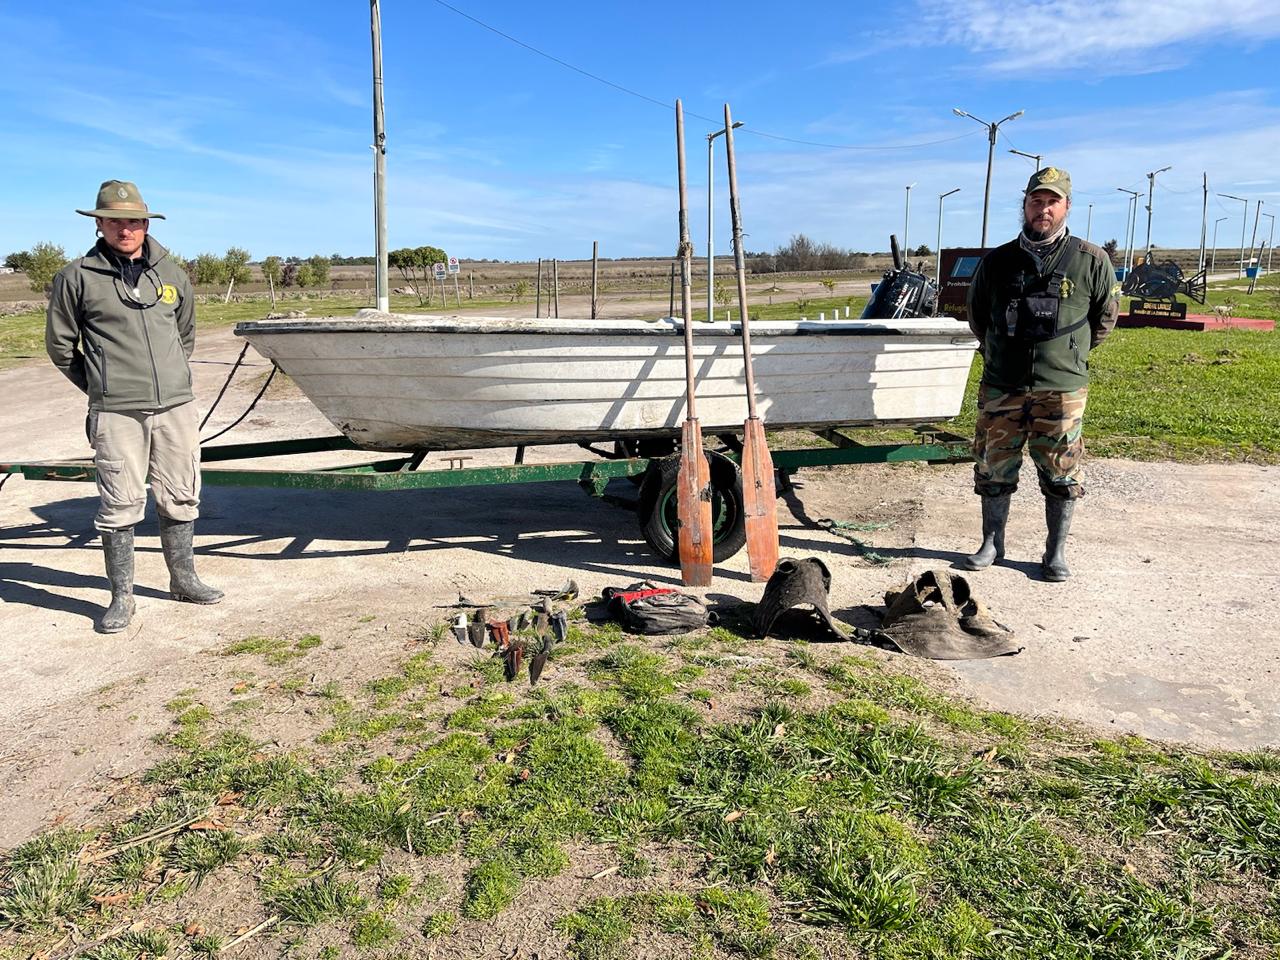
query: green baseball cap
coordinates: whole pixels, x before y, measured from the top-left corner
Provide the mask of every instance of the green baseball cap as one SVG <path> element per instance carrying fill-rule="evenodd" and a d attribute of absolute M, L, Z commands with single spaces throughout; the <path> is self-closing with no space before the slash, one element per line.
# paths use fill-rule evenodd
<path fill-rule="evenodd" d="M 165 219 L 164 215 L 150 211 L 141 196 L 135 184 L 131 182 L 115 180 L 108 180 L 101 184 L 97 197 L 95 208 L 91 210 L 75 210 L 82 215 L 98 218 L 138 219 Z"/>
<path fill-rule="evenodd" d="M 1047 190 L 1053 192 L 1066 199 L 1071 199 L 1071 181 L 1070 174 L 1066 170 L 1050 166 L 1037 170 L 1030 178 L 1024 194 L 1028 195 L 1037 190 Z"/>

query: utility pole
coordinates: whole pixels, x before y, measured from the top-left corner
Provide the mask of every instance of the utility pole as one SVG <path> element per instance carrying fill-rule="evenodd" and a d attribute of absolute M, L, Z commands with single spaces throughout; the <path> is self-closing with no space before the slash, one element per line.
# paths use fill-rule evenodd
<path fill-rule="evenodd" d="M 941 287 L 941 261 L 943 206 L 945 198 L 955 193 L 959 192 L 961 188 L 958 187 L 939 195 L 938 223 L 937 228 L 935 278 L 940 290 Z"/>
<path fill-rule="evenodd" d="M 1216 272 L 1216 261 L 1217 239 L 1218 224 L 1230 218 L 1228 217 L 1223 217 L 1215 220 L 1213 238 L 1212 258 L 1209 273 L 1211 275 Z"/>
<path fill-rule="evenodd" d="M 1256 204 L 1254 225 L 1249 247 L 1250 253 L 1250 262 L 1254 262 L 1255 256 L 1257 233 L 1260 217 L 1260 211 L 1264 201 L 1258 200 Z M 1258 258 L 1258 266 L 1261 267 L 1260 256 Z"/>
<path fill-rule="evenodd" d="M 1021 156 L 1025 158 L 1032 159 L 1035 163 L 1035 168 L 1037 173 L 1041 168 L 1042 155 L 1028 153 L 1015 149 L 1010 149 L 1009 153 Z"/>
<path fill-rule="evenodd" d="M 598 299 L 598 241 L 593 241 L 592 266 L 591 305 L 591 319 L 597 319 Z"/>
<path fill-rule="evenodd" d="M 1133 235 L 1135 228 L 1137 197 L 1141 196 L 1139 192 L 1123 188 L 1117 188 L 1118 191 L 1123 192 L 1129 195 L 1126 210 L 1126 223 L 1124 268 L 1126 272 L 1126 276 L 1132 265 Z"/>
<path fill-rule="evenodd" d="M 382 312 L 389 312 L 389 290 L 387 232 L 385 200 L 385 166 L 386 140 L 384 122 L 381 33 L 379 0 L 370 0 L 372 48 L 374 114 L 373 118 L 375 163 L 374 186 L 376 267 L 375 272 L 375 286 L 376 308 Z"/>
<path fill-rule="evenodd" d="M 1245 262 L 1245 233 L 1247 225 L 1247 214 L 1248 200 L 1237 196 L 1224 194 L 1219 194 L 1220 197 L 1240 201 L 1243 205 L 1241 242 L 1240 249 L 1240 257 L 1238 277 L 1244 278 Z"/>
<path fill-rule="evenodd" d="M 1269 275 L 1271 271 L 1271 266 L 1273 250 L 1273 245 L 1275 222 L 1275 216 L 1270 214 L 1263 214 L 1271 220 L 1269 237 L 1267 244 L 1267 266 L 1266 271 Z"/>
<path fill-rule="evenodd" d="M 914 182 L 906 186 L 906 203 L 905 207 L 903 241 L 904 256 L 910 257 L 910 248 L 908 240 L 909 236 L 910 193 L 912 189 L 916 184 Z"/>
<path fill-rule="evenodd" d="M 1203 194 L 1202 217 L 1202 224 L 1200 244 L 1200 253 L 1198 267 L 1201 271 L 1205 268 L 1206 262 L 1207 216 L 1207 201 L 1208 195 L 1207 172 L 1203 172 Z"/>
<path fill-rule="evenodd" d="M 708 146 L 708 189 L 707 239 L 708 288 L 707 293 L 707 318 L 709 322 L 715 319 L 714 308 L 714 260 L 713 243 L 714 197 L 713 182 L 714 184 L 713 149 L 715 139 L 725 133 L 723 128 L 706 135 Z M 744 122 L 736 120 L 733 124 L 734 129 L 741 127 Z"/>
<path fill-rule="evenodd" d="M 994 123 L 988 123 L 958 108 L 953 108 L 953 113 L 958 116 L 971 118 L 988 128 L 989 148 L 984 199 L 981 243 L 981 247 L 986 248 L 987 244 L 989 211 L 990 194 L 994 157 L 994 150 L 999 128 L 1002 124 L 1013 120 L 1023 115 L 1024 111 L 1020 110 Z"/>
<path fill-rule="evenodd" d="M 543 259 L 538 257 L 537 266 L 535 318 L 540 318 L 540 313 L 543 287 L 542 268 Z"/>
<path fill-rule="evenodd" d="M 1171 166 L 1167 166 L 1148 173 L 1149 186 L 1148 203 L 1146 207 L 1147 213 L 1147 218 L 1146 241 L 1145 246 L 1149 260 L 1151 251 L 1151 232 L 1153 201 L 1153 196 L 1155 177 L 1160 173 L 1171 169 Z"/>
<path fill-rule="evenodd" d="M 1090 240 L 1091 234 L 1092 211 L 1094 204 L 1090 203 L 1088 206 L 1087 216 L 1086 237 L 1086 242 Z"/>

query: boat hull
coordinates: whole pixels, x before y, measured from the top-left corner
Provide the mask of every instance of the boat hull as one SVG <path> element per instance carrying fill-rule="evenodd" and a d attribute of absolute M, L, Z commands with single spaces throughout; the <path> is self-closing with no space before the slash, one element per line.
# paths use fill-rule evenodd
<path fill-rule="evenodd" d="M 686 414 L 683 338 L 679 321 L 528 320 L 395 316 L 365 311 L 351 319 L 271 320 L 240 323 L 235 331 L 290 376 L 320 411 L 356 445 L 373 450 L 441 450 L 678 436 Z M 950 418 L 958 413 L 976 344 L 965 325 L 942 318 L 891 322 L 752 323 L 752 356 L 760 415 L 770 429 L 918 423 Z M 695 326 L 694 353 L 698 415 L 705 434 L 739 432 L 747 414 L 740 331 L 726 322 Z"/>

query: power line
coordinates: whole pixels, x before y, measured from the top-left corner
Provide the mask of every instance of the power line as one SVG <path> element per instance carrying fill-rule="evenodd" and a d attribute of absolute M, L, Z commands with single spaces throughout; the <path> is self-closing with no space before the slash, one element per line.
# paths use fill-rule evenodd
<path fill-rule="evenodd" d="M 433 0 L 439 5 L 484 29 L 526 50 L 589 79 L 623 93 L 667 110 L 674 110 L 672 105 L 598 75 L 538 48 L 462 10 L 443 0 Z M 789 137 L 754 129 L 749 126 L 743 128 L 744 133 L 777 141 L 822 148 L 870 151 L 881 151 L 919 148 L 952 142 L 975 136 L 979 131 L 934 140 L 903 144 L 876 145 L 832 144 Z M 716 125 L 722 121 L 686 110 L 686 115 Z"/>

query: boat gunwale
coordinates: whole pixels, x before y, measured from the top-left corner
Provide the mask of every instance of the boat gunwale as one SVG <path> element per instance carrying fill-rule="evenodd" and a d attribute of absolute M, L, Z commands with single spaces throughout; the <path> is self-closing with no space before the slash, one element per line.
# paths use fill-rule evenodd
<path fill-rule="evenodd" d="M 252 339 L 251 335 L 316 334 L 391 334 L 410 333 L 476 335 L 526 335 L 574 337 L 597 336 L 642 336 L 673 337 L 683 333 L 683 322 L 677 318 L 659 318 L 651 321 L 627 319 L 608 321 L 582 319 L 475 317 L 416 315 L 358 314 L 353 318 L 275 319 L 240 321 L 234 328 L 235 335 Z M 896 325 L 891 321 L 830 320 L 756 321 L 751 326 L 756 339 L 793 336 L 863 336 L 944 339 L 963 345 L 962 341 L 976 342 L 966 324 L 957 320 L 948 327 Z M 694 324 L 696 337 L 740 337 L 742 325 L 724 321 L 701 321 Z M 931 320 L 942 318 L 907 318 Z"/>

